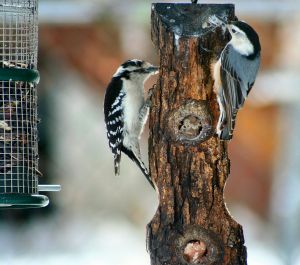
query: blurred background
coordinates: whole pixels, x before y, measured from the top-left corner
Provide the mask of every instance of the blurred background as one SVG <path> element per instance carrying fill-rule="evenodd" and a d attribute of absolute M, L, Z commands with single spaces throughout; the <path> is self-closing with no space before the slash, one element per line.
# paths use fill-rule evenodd
<path fill-rule="evenodd" d="M 58 183 L 62 185 L 62 192 L 49 194 L 51 203 L 47 208 L 31 210 L 6 210 L 0 212 L 0 264 L 11 265 L 36 264 L 53 265 L 128 265 L 150 264 L 148 254 L 145 249 L 146 225 L 152 218 L 158 205 L 157 196 L 136 167 L 123 155 L 120 177 L 113 177 L 113 159 L 108 146 L 103 118 L 103 99 L 106 86 L 119 64 L 129 58 L 140 58 L 157 64 L 158 58 L 150 37 L 150 21 L 151 1 L 83 0 L 41 0 L 39 6 L 39 66 L 41 81 L 38 88 L 39 96 L 39 115 L 42 120 L 39 127 L 40 170 L 44 174 L 39 183 Z M 281 1 L 266 0 L 262 1 L 229 1 L 236 4 L 236 15 L 251 24 L 259 33 L 262 46 L 262 67 L 249 99 L 239 115 L 234 140 L 230 142 L 231 174 L 226 186 L 226 200 L 229 210 L 236 220 L 244 226 L 249 265 L 300 265 L 300 259 L 300 117 L 300 1 L 295 0 Z M 142 136 L 143 157 L 147 162 L 147 144 L 148 130 Z M 152 79 L 147 85 L 151 85 L 156 79 Z M 222 4 L 228 1 L 217 1 Z"/>

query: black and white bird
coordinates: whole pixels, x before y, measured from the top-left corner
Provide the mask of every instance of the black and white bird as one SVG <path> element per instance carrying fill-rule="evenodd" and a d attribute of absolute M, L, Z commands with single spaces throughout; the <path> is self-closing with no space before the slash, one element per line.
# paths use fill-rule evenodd
<path fill-rule="evenodd" d="M 225 25 L 231 35 L 231 39 L 227 44 L 221 53 L 219 60 L 213 65 L 213 69 L 214 85 L 220 110 L 220 115 L 217 126 L 217 133 L 220 139 L 225 140 L 230 140 L 232 137 L 238 110 L 242 107 L 255 81 L 260 64 L 260 54 L 261 48 L 258 35 L 253 28 L 246 23 L 241 21 L 235 21 Z"/>
<path fill-rule="evenodd" d="M 113 76 L 107 88 L 104 101 L 104 112 L 107 131 L 107 135 L 109 142 L 109 146 L 114 156 L 114 161 L 115 175 L 120 175 L 120 168 L 121 152 L 125 153 L 128 157 L 136 163 L 146 177 L 150 184 L 154 187 L 154 185 L 149 175 L 148 171 L 141 158 L 139 142 L 139 139 L 148 116 L 151 97 L 151 92 L 149 92 L 146 101 L 144 98 L 144 82 L 152 75 L 158 73 L 158 68 L 147 62 L 140 60 L 133 59 L 125 62 L 119 67 Z"/>

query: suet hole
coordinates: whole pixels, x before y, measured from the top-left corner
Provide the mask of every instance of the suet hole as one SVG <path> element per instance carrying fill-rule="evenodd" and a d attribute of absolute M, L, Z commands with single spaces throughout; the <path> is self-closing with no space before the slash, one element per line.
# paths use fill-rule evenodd
<path fill-rule="evenodd" d="M 193 115 L 189 115 L 180 121 L 178 129 L 181 133 L 185 134 L 185 136 L 189 138 L 193 138 L 197 136 L 201 133 L 202 129 L 202 124 L 199 118 Z"/>
<path fill-rule="evenodd" d="M 205 257 L 207 254 L 208 253 L 206 244 L 202 241 L 196 240 L 191 240 L 193 241 L 189 241 L 184 249 L 183 258 L 190 264 L 200 264 L 203 257 Z"/>
<path fill-rule="evenodd" d="M 188 100 L 178 108 L 171 111 L 168 115 L 166 122 L 166 127 L 167 131 L 170 136 L 174 141 L 179 142 L 186 144 L 190 144 L 194 145 L 204 141 L 211 137 L 214 131 L 212 124 L 212 118 L 206 101 Z"/>

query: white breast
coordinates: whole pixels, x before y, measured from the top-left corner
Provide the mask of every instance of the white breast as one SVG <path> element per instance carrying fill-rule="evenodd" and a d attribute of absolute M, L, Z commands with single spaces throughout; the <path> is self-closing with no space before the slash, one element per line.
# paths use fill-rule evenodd
<path fill-rule="evenodd" d="M 241 54 L 245 56 L 247 56 L 253 53 L 254 52 L 254 48 L 252 44 L 249 40 L 249 39 L 244 36 L 238 37 L 234 37 L 234 35 L 229 43 L 233 46 L 233 48 Z"/>
<path fill-rule="evenodd" d="M 139 134 L 139 125 L 138 127 L 139 121 L 139 114 L 140 110 L 143 105 L 144 101 L 144 89 L 143 80 L 136 82 L 130 81 L 125 79 L 123 80 L 126 93 L 126 94 L 123 100 L 124 120 L 124 127 L 125 131 L 128 131 L 129 135 L 134 136 L 138 136 Z"/>

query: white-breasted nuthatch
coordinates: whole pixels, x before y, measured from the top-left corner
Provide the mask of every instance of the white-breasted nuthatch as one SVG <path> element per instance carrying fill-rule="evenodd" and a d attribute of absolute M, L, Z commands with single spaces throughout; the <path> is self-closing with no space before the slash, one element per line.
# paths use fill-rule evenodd
<path fill-rule="evenodd" d="M 149 175 L 148 171 L 141 158 L 140 152 L 139 139 L 148 116 L 151 98 L 151 93 L 148 93 L 148 97 L 145 101 L 144 96 L 144 82 L 152 75 L 158 73 L 158 68 L 147 62 L 140 60 L 133 59 L 125 62 L 119 67 L 113 76 L 107 88 L 104 101 L 104 112 L 108 138 L 110 147 L 114 156 L 115 175 L 119 175 L 120 169 L 121 152 L 125 153 L 128 157 L 136 163 L 146 177 L 150 184 L 154 187 L 154 185 Z"/>
<path fill-rule="evenodd" d="M 241 21 L 234 21 L 226 24 L 226 27 L 231 35 L 231 39 L 222 51 L 219 59 L 213 66 L 214 86 L 220 110 L 220 114 L 217 126 L 217 133 L 221 140 L 231 140 L 235 124 L 235 120 L 239 109 L 243 106 L 244 102 L 250 91 L 255 81 L 260 64 L 260 54 L 261 48 L 258 35 L 253 28 L 246 23 Z"/>

